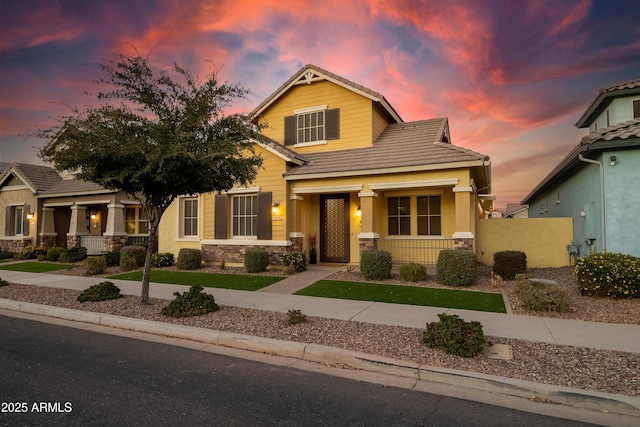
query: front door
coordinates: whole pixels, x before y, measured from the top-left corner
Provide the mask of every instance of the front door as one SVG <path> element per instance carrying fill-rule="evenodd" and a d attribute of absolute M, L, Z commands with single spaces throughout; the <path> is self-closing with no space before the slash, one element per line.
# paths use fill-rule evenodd
<path fill-rule="evenodd" d="M 321 195 L 320 199 L 321 205 L 321 221 L 320 262 L 349 262 L 349 239 L 350 235 L 349 222 L 349 205 L 350 197 L 348 193 L 343 194 L 335 194 Z"/>

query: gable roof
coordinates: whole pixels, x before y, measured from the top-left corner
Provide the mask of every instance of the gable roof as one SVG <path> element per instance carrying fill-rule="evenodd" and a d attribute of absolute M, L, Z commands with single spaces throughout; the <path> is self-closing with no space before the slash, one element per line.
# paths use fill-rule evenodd
<path fill-rule="evenodd" d="M 15 175 L 19 178 L 30 188 L 33 193 L 38 194 L 47 190 L 62 180 L 62 178 L 51 167 L 22 163 L 13 163 L 0 174 L 0 184 L 4 182 L 12 175 Z"/>
<path fill-rule="evenodd" d="M 593 122 L 607 107 L 615 98 L 640 94 L 640 77 L 626 82 L 611 85 L 601 88 L 598 92 L 598 94 L 587 109 L 576 123 L 575 126 L 579 128 L 589 127 Z"/>
<path fill-rule="evenodd" d="M 532 200 L 540 195 L 555 183 L 563 180 L 569 171 L 582 162 L 579 158 L 580 154 L 587 158 L 596 158 L 601 151 L 608 149 L 631 148 L 640 148 L 640 117 L 632 120 L 592 132 L 588 135 L 582 138 L 580 142 L 525 198 L 521 203 L 524 204 L 530 204 Z"/>
<path fill-rule="evenodd" d="M 383 95 L 377 92 L 337 75 L 312 64 L 307 64 L 269 96 L 250 113 L 251 120 L 255 119 L 292 87 L 296 85 L 309 84 L 314 82 L 326 80 L 357 93 L 378 103 L 383 107 L 396 122 L 402 122 L 403 120 L 392 106 L 388 102 Z"/>
<path fill-rule="evenodd" d="M 390 124 L 382 133 L 372 146 L 361 148 L 305 154 L 306 163 L 292 168 L 284 174 L 285 179 L 292 180 L 318 177 L 366 175 L 385 173 L 403 172 L 475 166 L 487 166 L 488 156 L 444 142 L 447 138 L 448 118 L 438 118 L 411 122 Z"/>

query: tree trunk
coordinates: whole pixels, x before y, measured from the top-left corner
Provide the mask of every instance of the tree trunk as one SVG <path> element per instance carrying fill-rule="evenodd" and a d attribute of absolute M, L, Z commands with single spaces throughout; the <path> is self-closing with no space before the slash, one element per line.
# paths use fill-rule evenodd
<path fill-rule="evenodd" d="M 151 271 L 153 250 L 157 241 L 157 233 L 161 215 L 158 212 L 158 208 L 151 208 L 149 218 L 150 225 L 149 232 L 149 236 L 142 281 L 141 300 L 141 304 L 149 304 L 149 295 L 150 275 Z"/>

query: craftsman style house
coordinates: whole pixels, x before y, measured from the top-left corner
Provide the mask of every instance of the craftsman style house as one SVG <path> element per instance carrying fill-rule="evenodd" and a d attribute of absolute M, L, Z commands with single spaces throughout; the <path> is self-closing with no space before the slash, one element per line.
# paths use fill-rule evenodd
<path fill-rule="evenodd" d="M 434 264 L 441 248 L 474 250 L 476 222 L 483 214 L 478 198 L 491 192 L 490 160 L 487 156 L 451 144 L 448 118 L 436 118 L 407 123 L 381 94 L 313 65 L 306 65 L 255 108 L 251 115 L 253 121 L 266 126 L 254 147 L 265 161 L 253 185 L 218 194 L 186 195 L 177 199 L 165 213 L 160 225 L 159 251 L 177 253 L 183 247 L 202 248 L 204 261 L 213 262 L 242 262 L 247 248 L 264 248 L 270 253 L 271 263 L 280 263 L 282 254 L 292 250 L 309 252 L 314 240 L 319 262 L 359 264 L 361 250 L 376 248 L 388 250 L 396 263 L 411 262 Z"/>
<path fill-rule="evenodd" d="M 576 124 L 577 128 L 588 128 L 590 132 L 532 191 L 521 203 L 529 205 L 529 217 L 573 217 L 574 240 L 569 249 L 573 256 L 583 256 L 595 252 L 620 252 L 640 257 L 640 229 L 637 217 L 640 210 L 640 98 L 640 78 L 602 88 Z"/>

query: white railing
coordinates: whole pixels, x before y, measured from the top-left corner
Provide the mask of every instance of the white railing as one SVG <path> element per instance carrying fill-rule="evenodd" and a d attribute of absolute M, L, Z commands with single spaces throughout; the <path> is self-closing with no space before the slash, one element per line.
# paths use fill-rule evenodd
<path fill-rule="evenodd" d="M 394 264 L 403 264 L 413 262 L 424 265 L 436 265 L 440 251 L 446 249 L 454 249 L 454 239 L 391 239 L 387 238 L 378 240 L 378 249 L 387 251 L 391 253 Z"/>
<path fill-rule="evenodd" d="M 87 255 L 101 255 L 104 250 L 104 236 L 80 236 L 80 245 L 87 248 Z"/>

